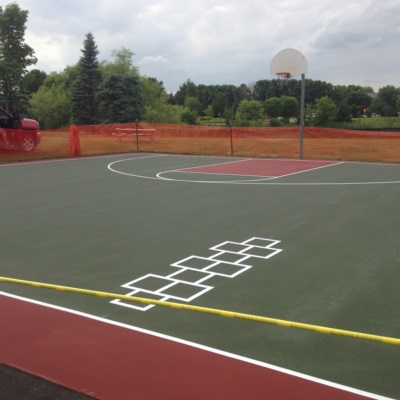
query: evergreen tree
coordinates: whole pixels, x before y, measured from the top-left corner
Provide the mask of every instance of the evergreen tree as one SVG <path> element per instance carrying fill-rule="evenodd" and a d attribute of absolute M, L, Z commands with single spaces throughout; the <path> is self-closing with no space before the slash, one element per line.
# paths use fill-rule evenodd
<path fill-rule="evenodd" d="M 121 75 L 117 74 L 107 76 L 101 85 L 98 94 L 98 98 L 100 102 L 100 109 L 101 115 L 99 123 L 118 123 L 133 122 L 136 118 L 140 120 L 144 114 L 144 110 L 142 97 L 140 80 L 137 76 Z"/>
<path fill-rule="evenodd" d="M 10 109 L 19 102 L 21 81 L 27 67 L 31 65 L 36 64 L 37 60 L 34 54 L 34 50 L 24 42 L 25 31 L 28 15 L 28 11 L 23 10 L 15 3 L 11 3 L 4 8 L 0 6 L 0 93 L 3 106 L 6 109 Z"/>
<path fill-rule="evenodd" d="M 74 123 L 78 125 L 87 125 L 96 124 L 98 121 L 98 108 L 97 93 L 102 77 L 97 58 L 99 52 L 95 43 L 93 35 L 89 31 L 84 41 L 84 47 L 82 51 L 83 54 L 80 59 L 78 76 L 72 88 L 72 110 Z"/>

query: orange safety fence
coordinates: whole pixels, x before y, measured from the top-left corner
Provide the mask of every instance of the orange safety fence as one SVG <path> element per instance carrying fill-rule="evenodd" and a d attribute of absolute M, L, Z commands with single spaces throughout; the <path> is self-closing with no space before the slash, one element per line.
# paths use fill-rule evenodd
<path fill-rule="evenodd" d="M 0 161 L 9 161 L 53 158 L 140 152 L 154 152 L 256 157 L 274 157 L 299 158 L 300 150 L 300 130 L 298 126 L 288 127 L 218 127 L 136 122 L 131 123 L 83 126 L 42 131 L 40 143 L 33 152 L 25 153 L 0 150 Z M 304 159 L 333 159 L 369 161 L 400 162 L 400 132 L 382 131 L 367 131 L 309 127 L 304 127 L 303 155 Z"/>

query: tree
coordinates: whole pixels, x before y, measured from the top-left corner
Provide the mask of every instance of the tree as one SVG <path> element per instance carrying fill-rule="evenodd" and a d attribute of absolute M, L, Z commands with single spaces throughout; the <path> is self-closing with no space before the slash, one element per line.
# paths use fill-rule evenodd
<path fill-rule="evenodd" d="M 352 110 L 348 103 L 344 101 L 343 101 L 339 104 L 336 117 L 336 121 L 341 122 L 351 122 L 352 120 Z"/>
<path fill-rule="evenodd" d="M 185 108 L 181 115 L 181 121 L 190 125 L 197 125 L 197 120 L 198 116 L 196 112 L 187 108 Z"/>
<path fill-rule="evenodd" d="M 78 76 L 72 88 L 72 110 L 74 123 L 80 125 L 88 125 L 95 124 L 98 120 L 98 110 L 97 91 L 101 82 L 102 76 L 97 58 L 99 52 L 95 43 L 93 35 L 89 32 L 84 41 L 84 47 L 82 51 L 83 54 L 80 59 L 79 64 L 79 71 Z"/>
<path fill-rule="evenodd" d="M 41 128 L 48 129 L 66 127 L 70 125 L 71 119 L 71 96 L 68 81 L 68 75 L 66 72 L 58 73 L 53 72 L 47 76 L 43 84 L 38 91 L 32 94 L 30 101 L 30 110 L 34 117 L 40 122 Z"/>
<path fill-rule="evenodd" d="M 287 120 L 292 117 L 296 117 L 297 118 L 299 114 L 299 104 L 296 98 L 292 96 L 284 96 L 280 98 L 280 99 L 282 106 L 282 114 L 281 116 Z"/>
<path fill-rule="evenodd" d="M 135 54 L 130 50 L 126 48 L 122 47 L 118 50 L 113 50 L 112 52 L 113 62 L 107 61 L 102 61 L 99 65 L 103 75 L 122 75 L 139 76 L 139 72 L 137 67 L 133 66 L 132 59 Z"/>
<path fill-rule="evenodd" d="M 326 126 L 330 122 L 336 120 L 337 111 L 337 107 L 331 98 L 325 96 L 317 100 L 315 112 L 315 117 L 314 121 L 317 126 Z"/>
<path fill-rule="evenodd" d="M 26 71 L 26 68 L 31 65 L 36 64 L 37 60 L 34 54 L 34 50 L 24 42 L 24 39 L 28 15 L 28 11 L 22 9 L 15 3 L 11 3 L 4 8 L 0 5 L 0 88 L 3 106 L 7 110 L 17 105 L 20 85 L 23 75 Z"/>
<path fill-rule="evenodd" d="M 257 126 L 262 125 L 264 112 L 263 111 L 263 107 L 262 103 L 256 100 L 244 100 L 239 104 L 235 119 L 235 123 L 240 126 Z"/>
<path fill-rule="evenodd" d="M 364 114 L 364 110 L 368 109 L 370 105 L 372 100 L 370 96 L 366 93 L 362 87 L 353 86 L 347 95 L 347 100 L 346 98 L 347 103 L 351 109 L 351 113 L 354 118 L 358 117 Z"/>
<path fill-rule="evenodd" d="M 400 93 L 397 97 L 396 105 L 397 105 L 398 114 L 400 117 L 400 110 L 399 112 L 400 108 Z"/>
<path fill-rule="evenodd" d="M 178 91 L 177 91 L 173 97 L 173 103 L 176 104 L 180 105 L 184 105 L 187 97 L 194 97 L 198 98 L 198 92 L 197 88 L 195 84 L 189 80 L 188 80 L 181 86 L 180 86 Z"/>
<path fill-rule="evenodd" d="M 206 116 L 212 118 L 214 114 L 213 109 L 211 105 L 208 105 L 204 111 L 203 111 Z"/>
<path fill-rule="evenodd" d="M 33 93 L 37 92 L 44 82 L 47 76 L 46 72 L 38 70 L 39 69 L 33 69 L 24 75 L 21 82 L 21 90 L 25 92 L 29 95 L 33 94 Z"/>
<path fill-rule="evenodd" d="M 198 115 L 200 114 L 202 110 L 202 106 L 200 101 L 195 97 L 187 97 L 185 100 L 184 106 L 194 112 Z"/>
<path fill-rule="evenodd" d="M 306 79 L 305 86 L 306 84 L 305 99 L 305 104 L 316 104 L 317 101 L 323 97 L 328 97 L 333 100 L 333 99 L 337 94 L 334 89 L 333 85 L 329 83 L 317 80 L 312 80 Z M 337 101 L 335 97 L 336 102 Z"/>
<path fill-rule="evenodd" d="M 221 117 L 224 113 L 228 105 L 228 102 L 225 94 L 221 92 L 219 92 L 214 99 L 211 105 L 213 110 L 213 115 L 216 117 Z"/>
<path fill-rule="evenodd" d="M 253 91 L 253 99 L 261 101 L 265 101 L 267 98 L 267 94 L 269 85 L 271 81 L 267 80 L 260 80 L 255 83 Z"/>
<path fill-rule="evenodd" d="M 381 115 L 386 116 L 398 116 L 397 98 L 400 94 L 400 89 L 396 89 L 393 85 L 389 85 L 380 89 L 374 102 L 373 107 L 374 111 Z"/>
<path fill-rule="evenodd" d="M 177 105 L 172 105 L 167 102 L 167 96 L 159 98 L 151 107 L 146 107 L 146 113 L 145 118 L 147 122 L 164 123 L 177 124 L 181 123 L 181 116 L 184 111 L 184 107 Z"/>
<path fill-rule="evenodd" d="M 99 118 L 99 122 L 104 123 L 120 123 L 131 122 L 136 119 L 141 119 L 144 113 L 144 109 L 141 94 L 141 88 L 139 78 L 135 76 L 123 75 L 109 75 L 104 80 L 100 86 L 98 93 L 98 98 L 100 105 L 101 118 Z"/>
<path fill-rule="evenodd" d="M 273 118 L 276 118 L 282 116 L 282 103 L 278 97 L 274 97 L 267 99 L 264 103 L 265 113 L 269 116 Z"/>
<path fill-rule="evenodd" d="M 153 104 L 157 103 L 161 98 L 165 100 L 167 95 L 162 81 L 158 81 L 156 78 L 150 77 L 140 77 L 141 91 L 144 107 L 152 107 Z"/>

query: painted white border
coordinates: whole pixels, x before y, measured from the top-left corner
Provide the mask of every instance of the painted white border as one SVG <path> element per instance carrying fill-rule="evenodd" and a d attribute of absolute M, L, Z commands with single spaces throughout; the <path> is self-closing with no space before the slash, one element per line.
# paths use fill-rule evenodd
<path fill-rule="evenodd" d="M 161 157 L 179 157 L 218 158 L 213 156 L 166 154 L 127 153 L 128 154 L 104 155 L 44 160 L 23 161 L 19 162 L 0 163 L 0 168 L 30 165 L 39 165 L 49 163 L 85 161 L 95 159 L 99 159 L 129 157 L 112 162 L 106 167 L 112 172 L 123 175 L 145 179 L 160 180 L 178 182 L 196 183 L 217 184 L 269 185 L 282 186 L 337 186 L 368 185 L 399 184 L 400 181 L 381 181 L 359 182 L 316 182 L 312 183 L 278 182 L 271 182 L 271 180 L 283 177 L 269 177 L 251 180 L 219 181 L 205 181 L 167 178 L 161 175 L 176 172 L 184 172 L 184 169 L 178 170 L 172 170 L 162 171 L 153 177 L 141 175 L 121 172 L 111 166 L 115 164 L 126 161 L 133 161 L 143 159 Z M 327 166 L 317 167 L 321 168 L 343 164 L 388 165 L 396 166 L 399 164 L 393 163 L 379 163 L 367 162 L 348 161 L 344 162 L 338 162 Z M 295 161 L 310 162 L 319 160 L 278 159 L 273 159 L 276 161 Z M 240 160 L 232 160 L 226 162 L 228 163 L 246 161 L 250 159 L 244 159 Z M 301 171 L 295 174 L 305 173 L 311 170 Z M 220 158 L 230 158 L 221 156 Z M 188 170 L 184 173 L 190 173 Z M 204 165 L 210 166 L 215 164 Z"/>
<path fill-rule="evenodd" d="M 120 327 L 149 335 L 167 340 L 216 354 L 248 363 L 296 377 L 340 390 L 341 390 L 356 394 L 376 400 L 397 400 L 394 399 L 374 394 L 335 383 L 300 373 L 245 357 L 192 342 L 156 332 L 107 319 L 89 314 L 35 300 L 30 299 L 16 295 L 11 294 L 6 292 L 0 291 L 0 295 L 12 298 L 34 304 L 65 312 L 87 318 Z"/>
<path fill-rule="evenodd" d="M 148 157 L 144 157 L 118 160 L 108 164 L 107 168 L 111 171 L 118 174 L 139 178 L 165 181 L 193 183 L 214 184 L 247 185 L 265 185 L 288 186 L 344 186 L 367 185 L 398 184 L 400 183 L 400 181 L 378 181 L 356 182 L 278 182 L 272 181 L 277 179 L 294 175 L 305 174 L 311 171 L 324 168 L 332 167 L 345 164 L 344 162 L 338 162 L 322 166 L 277 177 L 270 177 L 245 180 L 241 179 L 229 181 L 195 180 L 187 179 L 167 178 L 165 175 L 169 173 L 177 173 L 177 172 L 194 174 L 189 171 L 185 172 L 184 169 L 160 171 L 154 176 L 148 176 L 123 172 L 117 169 L 115 165 L 122 162 L 139 160 L 143 158 L 148 158 L 153 156 Z M 221 164 L 237 163 L 236 162 L 252 160 L 253 159 L 245 159 L 243 160 L 231 160 Z M 317 160 L 278 160 L 281 161 L 301 161 L 306 162 L 315 161 Z M 203 167 L 212 166 L 216 164 L 210 164 L 208 165 L 204 165 Z M 387 165 L 397 165 L 395 164 L 384 164 Z M 220 174 L 224 176 L 228 174 Z M 209 174 L 212 175 L 219 175 L 217 174 Z M 368 164 L 372 163 L 364 163 Z"/>

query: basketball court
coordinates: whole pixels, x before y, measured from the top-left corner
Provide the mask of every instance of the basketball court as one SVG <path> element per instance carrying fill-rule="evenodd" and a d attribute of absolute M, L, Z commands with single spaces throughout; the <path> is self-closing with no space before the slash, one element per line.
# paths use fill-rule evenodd
<path fill-rule="evenodd" d="M 172 155 L 139 153 L 134 154 L 2 165 L 0 169 L 2 219 L 0 304 L 3 311 L 0 362 L 97 398 L 185 398 L 366 399 L 398 399 L 399 353 L 398 284 L 400 280 L 398 261 L 400 165 L 301 160 L 234 158 Z M 5 282 L 5 278 L 33 282 L 29 285 Z M 57 290 L 45 288 L 44 284 L 57 285 Z M 131 301 L 123 296 L 132 296 L 142 301 Z"/>

